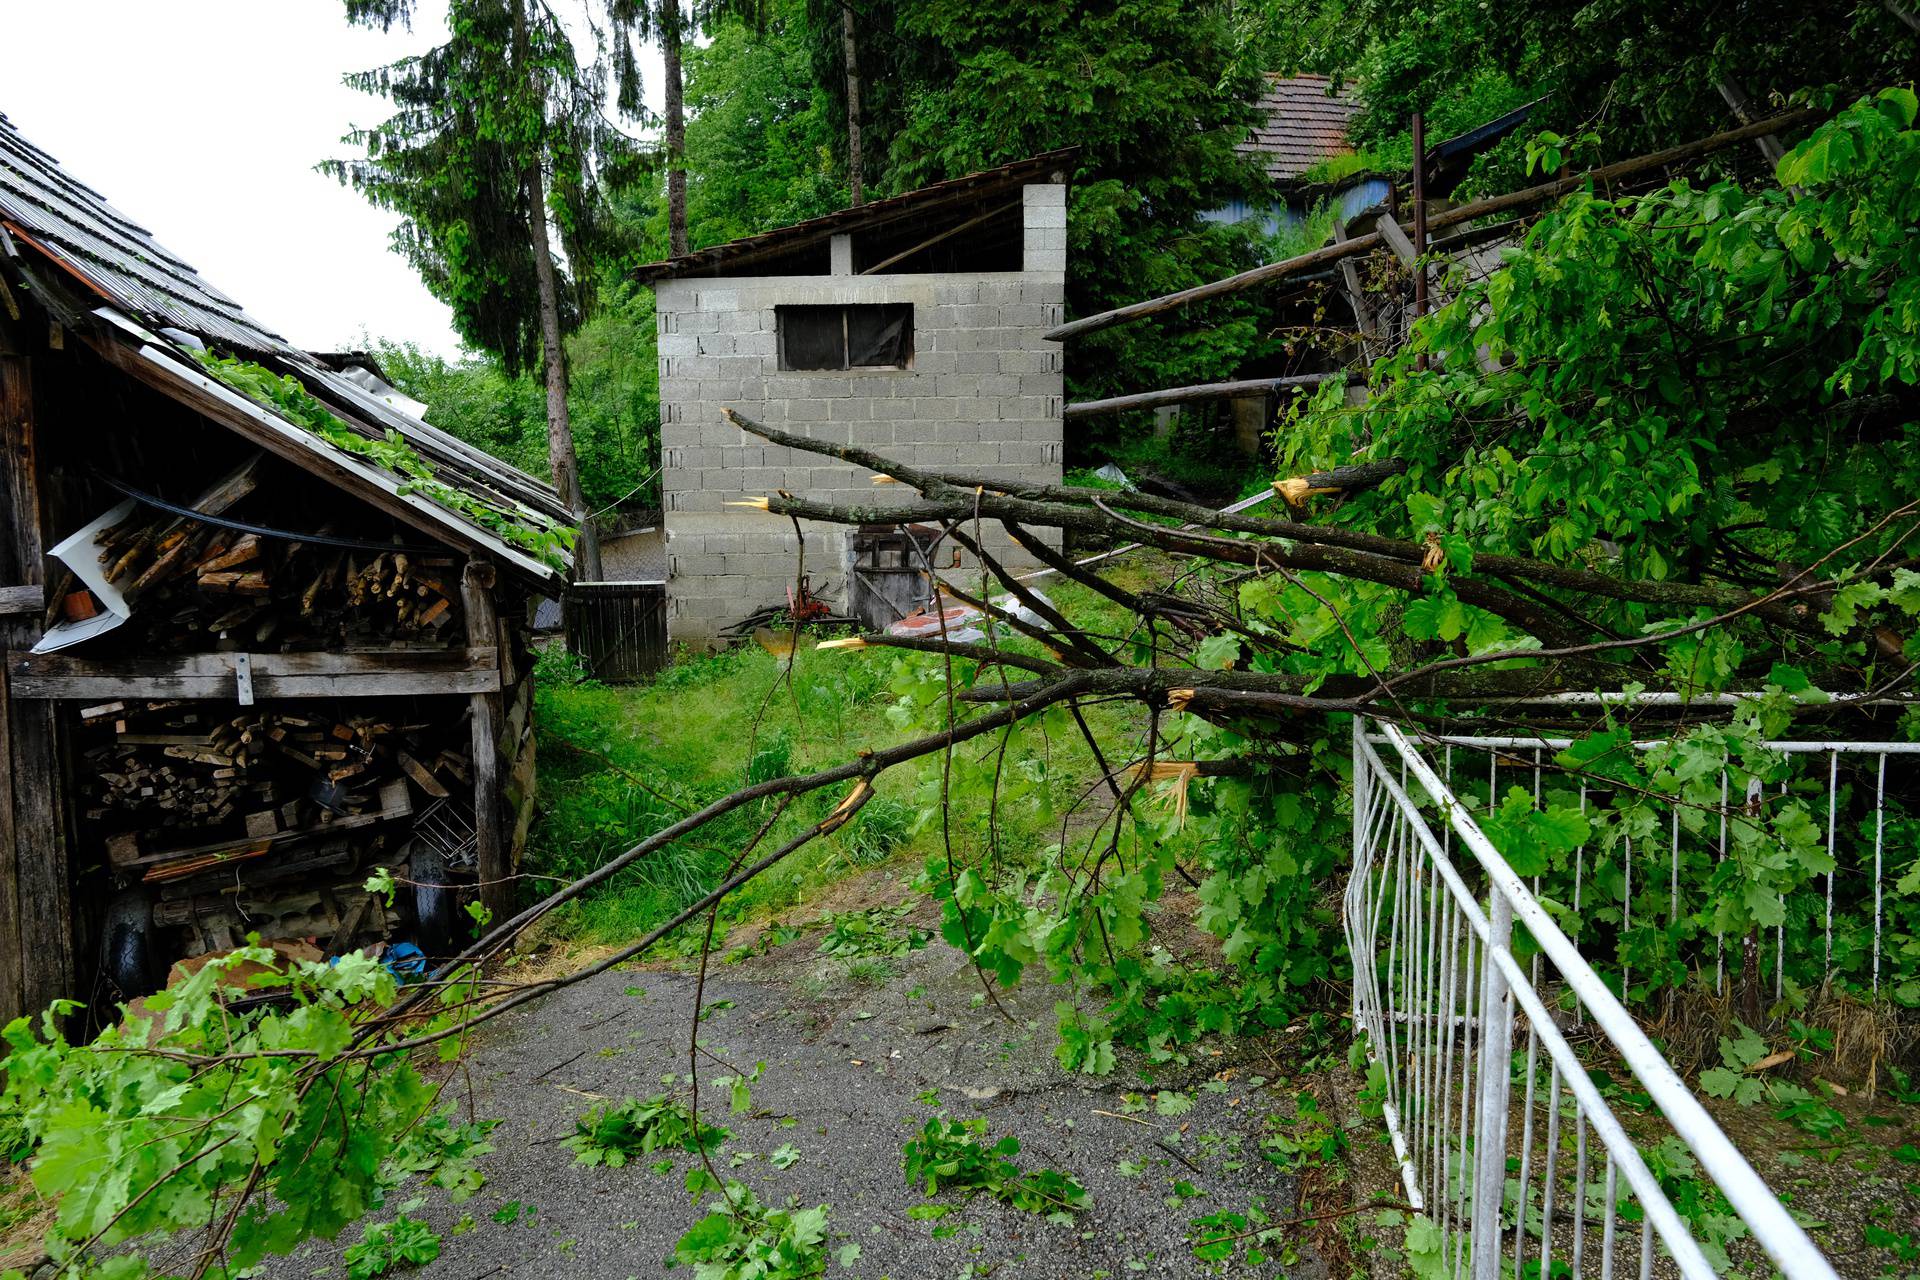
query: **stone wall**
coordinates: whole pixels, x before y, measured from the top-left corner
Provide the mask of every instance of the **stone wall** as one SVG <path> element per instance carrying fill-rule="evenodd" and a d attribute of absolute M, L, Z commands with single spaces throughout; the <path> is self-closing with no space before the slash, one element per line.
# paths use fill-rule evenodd
<path fill-rule="evenodd" d="M 827 502 L 891 505 L 915 496 L 900 486 L 873 486 L 869 472 L 821 456 L 769 445 L 726 422 L 720 411 L 730 406 L 746 417 L 823 440 L 866 445 L 911 465 L 1057 483 L 1062 467 L 1062 353 L 1041 335 L 1063 319 L 1066 220 L 1065 187 L 1037 184 L 1024 189 L 1024 269 L 1015 273 L 851 275 L 849 241 L 835 237 L 833 275 L 673 280 L 656 285 L 671 634 L 675 642 L 708 645 L 720 629 L 762 605 L 783 601 L 795 577 L 798 550 L 791 521 L 725 503 L 782 489 Z M 778 368 L 776 306 L 911 302 L 915 310 L 911 368 L 784 372 Z M 845 600 L 849 529 L 810 523 L 806 527 L 806 570 L 812 587 L 838 604 Z M 1031 563 L 1000 536 L 993 548 L 1023 566 Z"/>

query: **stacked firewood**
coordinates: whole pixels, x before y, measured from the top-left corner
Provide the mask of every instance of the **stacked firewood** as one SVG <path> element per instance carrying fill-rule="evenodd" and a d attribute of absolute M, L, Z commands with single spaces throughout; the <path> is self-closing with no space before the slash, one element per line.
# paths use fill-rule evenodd
<path fill-rule="evenodd" d="M 450 782 L 465 783 L 470 774 L 466 755 L 435 743 L 445 735 L 422 723 L 403 723 L 362 715 L 336 717 L 297 703 L 297 709 L 233 708 L 204 703 L 120 701 L 82 709 L 82 722 L 109 730 L 108 739 L 84 751 L 88 817 L 105 831 L 110 861 L 121 867 L 164 865 L 170 851 L 191 859 L 203 845 L 266 840 L 270 843 L 410 813 L 409 783 L 427 798 L 446 798 Z"/>
<path fill-rule="evenodd" d="M 149 653 L 200 652 L 222 644 L 290 651 L 369 645 L 442 647 L 463 642 L 455 558 L 346 539 L 331 541 L 336 528 L 323 524 L 312 541 L 267 535 L 173 514 L 137 502 L 126 517 L 96 538 L 100 574 L 126 597 L 133 611 L 128 636 Z M 241 466 L 196 497 L 191 510 L 218 518 L 256 492 L 257 459 Z M 89 617 L 103 606 L 69 572 L 57 583 L 49 601 L 47 623 Z"/>
<path fill-rule="evenodd" d="M 178 652 L 206 648 L 208 636 L 231 636 L 250 646 L 295 650 L 380 641 L 447 643 L 459 635 L 454 597 L 446 582 L 455 564 L 451 557 L 347 549 L 267 540 L 205 525 L 153 539 L 150 526 L 132 536 L 140 545 L 120 553 L 118 540 L 103 551 L 103 556 L 119 556 L 105 570 L 110 581 L 131 580 L 135 624 L 144 622 L 147 642 L 159 651 Z"/>

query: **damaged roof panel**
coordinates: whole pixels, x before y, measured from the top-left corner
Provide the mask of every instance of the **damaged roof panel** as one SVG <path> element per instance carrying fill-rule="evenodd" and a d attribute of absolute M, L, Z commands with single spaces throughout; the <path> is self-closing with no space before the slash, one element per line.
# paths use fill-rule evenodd
<path fill-rule="evenodd" d="M 396 432 L 436 469 L 436 478 L 528 530 L 569 526 L 573 519 L 554 489 L 376 397 L 259 322 L 95 191 L 74 179 L 0 114 L 0 252 L 17 256 L 20 269 L 47 271 L 44 293 L 68 297 L 61 319 L 83 326 L 100 322 L 99 339 L 163 391 L 194 404 L 210 386 L 185 350 L 198 340 L 268 364 L 298 379 L 351 429 L 373 438 Z M 330 478 L 391 510 L 399 506 L 414 523 L 434 526 L 454 545 L 496 557 L 505 567 L 547 587 L 564 580 L 565 557 L 532 555 L 461 511 L 412 493 L 406 480 L 282 419 L 271 407 L 248 400 L 249 413 L 224 415 L 225 424 L 250 435 L 267 425 L 299 436 L 299 449 L 327 458 Z M 222 403 L 245 398 L 222 385 L 213 397 Z"/>

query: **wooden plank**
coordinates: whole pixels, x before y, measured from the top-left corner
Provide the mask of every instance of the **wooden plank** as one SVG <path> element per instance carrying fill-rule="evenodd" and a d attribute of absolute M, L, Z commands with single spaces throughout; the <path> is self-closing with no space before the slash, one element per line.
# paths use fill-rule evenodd
<path fill-rule="evenodd" d="M 498 671 L 417 672 L 316 676 L 255 676 L 251 684 L 255 699 L 282 698 L 363 697 L 497 694 L 500 686 Z M 230 672 L 221 676 L 9 675 L 16 704 L 34 700 L 61 701 L 122 697 L 149 699 L 199 699 L 237 702 L 235 676 Z"/>
<path fill-rule="evenodd" d="M 5 672 L 0 670 L 0 1025 L 27 1012 L 23 997 L 17 853 L 14 826 L 14 763 L 12 702 Z M 28 398 L 26 357 L 13 349 L 9 336 L 16 331 L 0 320 L 0 500 L 0 565 L 9 579 L 15 576 L 40 576 L 12 557 L 30 536 L 37 543 L 38 535 L 34 520 L 18 520 L 23 509 L 18 500 L 20 486 L 12 441 L 20 429 L 15 419 L 26 419 Z M 12 618 L 12 610 L 0 612 L 0 641 L 25 642 L 39 630 L 37 614 Z M 43 592 L 44 587 L 36 581 L 32 588 Z"/>
<path fill-rule="evenodd" d="M 1379 338 L 1373 311 L 1367 300 L 1357 264 L 1351 258 L 1340 261 L 1339 270 L 1358 327 L 1363 361 L 1370 368 L 1374 357 L 1370 345 Z M 1344 243 L 1350 238 L 1343 221 L 1335 219 L 1332 232 L 1335 243 Z"/>
<path fill-rule="evenodd" d="M 496 649 L 489 645 L 439 651 L 421 650 L 357 653 L 201 654 L 99 661 L 64 654 L 8 653 L 6 667 L 15 699 L 205 698 L 226 701 L 238 699 L 237 659 L 245 657 L 251 673 L 251 688 L 254 699 L 494 693 L 501 689 Z"/>
<path fill-rule="evenodd" d="M 42 614 L 45 608 L 45 585 L 38 583 L 24 585 L 0 587 L 0 616 L 22 614 Z"/>
<path fill-rule="evenodd" d="M 496 684 L 495 691 L 474 693 L 470 703 L 477 869 L 482 901 L 498 921 L 509 915 L 513 900 L 508 849 L 502 833 L 501 768 L 498 741 L 501 719 L 501 701 Z M 497 635 L 494 589 L 497 581 L 493 565 L 476 559 L 465 566 L 462 577 L 462 601 L 470 646 L 488 645 Z"/>
<path fill-rule="evenodd" d="M 1023 198 L 1019 198 L 969 219 L 923 240 L 907 249 L 900 251 L 861 271 L 861 275 L 878 274 L 915 254 L 936 246 L 948 240 L 963 234 L 986 222 L 1023 206 Z"/>
<path fill-rule="evenodd" d="M 1378 222 L 1378 235 L 1393 251 L 1403 264 L 1410 266 L 1414 265 L 1419 256 L 1413 242 L 1392 217 L 1384 216 Z"/>
<path fill-rule="evenodd" d="M 311 676 L 401 674 L 436 674 L 495 670 L 498 658 L 492 645 L 434 650 L 399 649 L 346 652 L 319 651 L 282 653 L 249 653 L 253 676 Z M 40 676 L 69 675 L 115 675 L 133 677 L 184 676 L 211 676 L 233 681 L 235 653 L 221 652 L 98 661 L 61 652 L 37 654 L 16 651 L 8 654 L 9 670 Z"/>

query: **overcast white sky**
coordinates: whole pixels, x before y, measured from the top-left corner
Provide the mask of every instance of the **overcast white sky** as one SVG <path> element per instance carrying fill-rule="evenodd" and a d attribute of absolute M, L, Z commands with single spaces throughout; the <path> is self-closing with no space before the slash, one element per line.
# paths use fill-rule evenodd
<path fill-rule="evenodd" d="M 447 312 L 387 244 L 394 218 L 312 168 L 321 159 L 351 154 L 338 140 L 353 126 L 377 123 L 388 104 L 345 88 L 340 77 L 424 49 L 445 38 L 443 0 L 421 0 L 413 30 L 385 34 L 348 26 L 340 0 L 196 0 L 186 4 L 136 0 L 0 0 L 0 108 L 24 134 L 268 326 L 309 350 L 336 350 L 356 345 L 363 333 L 410 342 L 452 357 L 459 349 Z M 646 90 L 658 106 L 658 59 L 649 60 Z"/>

